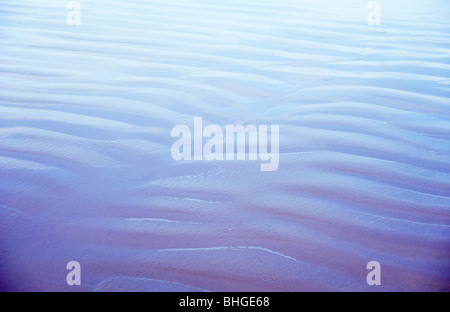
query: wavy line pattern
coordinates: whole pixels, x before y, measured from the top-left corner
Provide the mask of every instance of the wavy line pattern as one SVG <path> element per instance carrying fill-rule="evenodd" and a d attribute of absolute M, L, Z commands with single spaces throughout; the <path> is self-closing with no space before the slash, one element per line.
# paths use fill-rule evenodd
<path fill-rule="evenodd" d="M 0 19 L 0 290 L 67 290 L 65 265 L 74 259 L 82 264 L 83 290 L 96 291 L 450 291 L 450 7 L 446 0 L 432 0 L 383 2 L 381 27 L 366 25 L 366 2 L 358 0 L 320 1 L 219 0 L 81 1 L 82 26 L 67 26 L 65 1 L 15 1 L 1 1 Z M 170 155 L 172 127 L 178 124 L 192 125 L 194 116 L 202 116 L 206 124 L 280 124 L 280 169 L 274 173 L 263 173 L 256 162 L 174 162 Z M 382 288 L 369 288 L 366 283 L 366 263 L 375 260 L 382 264 Z"/>

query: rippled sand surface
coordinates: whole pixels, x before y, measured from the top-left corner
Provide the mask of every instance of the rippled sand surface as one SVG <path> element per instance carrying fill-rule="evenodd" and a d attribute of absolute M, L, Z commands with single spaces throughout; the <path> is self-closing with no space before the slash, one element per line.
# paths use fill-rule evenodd
<path fill-rule="evenodd" d="M 66 25 L 66 2 L 17 0 L 0 2 L 0 286 L 1 290 L 170 291 L 421 291 L 450 290 L 450 4 L 445 0 L 382 1 L 382 25 L 368 26 L 366 2 L 358 0 L 322 1 L 265 0 L 81 1 L 81 26 Z M 276 172 L 261 172 L 257 161 L 174 161 L 171 156 L 171 129 L 178 124 L 192 125 L 194 116 L 201 116 L 206 124 L 229 124 L 280 125 L 280 166 Z M 76 288 L 66 285 L 66 264 L 74 259 L 82 266 L 82 285 Z M 376 260 L 382 265 L 382 287 L 368 287 L 366 264 Z"/>

